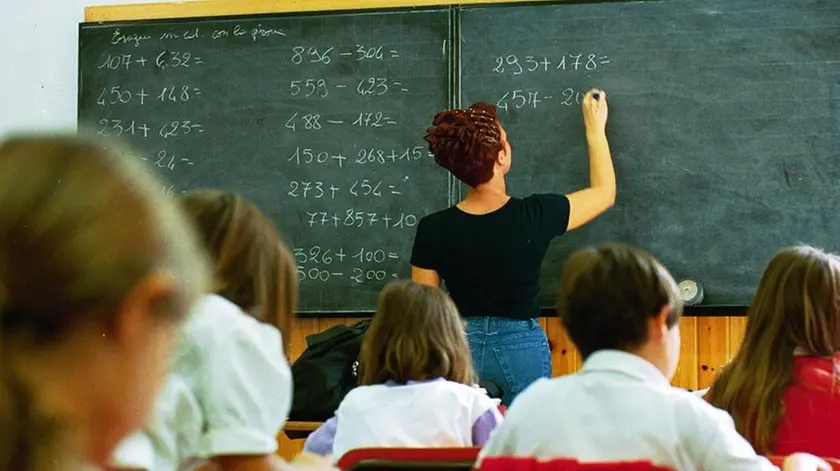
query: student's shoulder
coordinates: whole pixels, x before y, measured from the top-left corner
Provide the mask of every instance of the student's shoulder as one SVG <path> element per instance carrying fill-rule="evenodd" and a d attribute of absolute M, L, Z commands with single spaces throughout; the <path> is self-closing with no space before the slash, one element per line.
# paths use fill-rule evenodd
<path fill-rule="evenodd" d="M 242 343 L 259 345 L 271 349 L 280 348 L 282 343 L 279 330 L 275 327 L 258 321 L 243 311 L 240 307 L 223 297 L 213 294 L 205 296 L 196 304 L 185 323 L 182 332 L 186 341 L 198 343 L 205 349 L 211 346 L 221 346 Z"/>
<path fill-rule="evenodd" d="M 726 411 L 717 408 L 695 393 L 681 388 L 669 387 L 663 397 L 670 403 L 679 427 L 685 429 L 711 430 L 720 427 L 735 427 L 731 417 Z"/>
<path fill-rule="evenodd" d="M 538 379 L 518 394 L 506 413 L 506 418 L 523 414 L 529 415 L 536 411 L 544 411 L 546 404 L 555 404 L 564 392 L 574 388 L 576 383 L 576 375 L 567 375 L 562 377 L 550 378 L 542 378 Z"/>
<path fill-rule="evenodd" d="M 451 394 L 460 398 L 463 402 L 467 402 L 480 405 L 484 404 L 488 405 L 495 405 L 495 400 L 487 395 L 486 391 L 478 386 L 468 385 L 452 381 L 439 381 L 434 383 L 429 383 L 429 387 L 431 387 L 449 392 Z"/>
<path fill-rule="evenodd" d="M 383 385 L 361 385 L 353 388 L 343 397 L 339 405 L 339 410 L 355 409 L 361 407 L 366 407 L 373 403 L 381 404 L 388 399 L 385 397 L 389 392 L 389 388 Z"/>

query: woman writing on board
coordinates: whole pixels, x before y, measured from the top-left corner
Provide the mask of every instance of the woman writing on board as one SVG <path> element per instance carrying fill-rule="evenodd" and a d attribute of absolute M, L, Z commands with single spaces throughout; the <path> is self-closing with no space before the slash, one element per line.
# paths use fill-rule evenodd
<path fill-rule="evenodd" d="M 511 146 L 491 104 L 478 103 L 464 110 L 443 111 L 437 114 L 425 137 L 437 163 L 469 187 L 466 198 L 455 206 L 424 217 L 418 225 L 411 261 L 413 281 L 436 286 L 443 280 L 465 320 L 474 365 L 480 378 L 495 382 L 503 388 L 503 404 L 510 404 L 514 397 L 537 378 L 551 376 L 551 361 L 547 339 L 537 320 L 539 313 L 539 277 L 541 264 L 551 239 L 588 223 L 614 204 L 616 192 L 615 176 L 605 129 L 608 112 L 606 93 L 591 89 L 583 98 L 582 107 L 590 160 L 590 187 L 570 194 L 535 194 L 522 199 L 509 196 L 506 191 L 505 177 L 511 167 Z"/>

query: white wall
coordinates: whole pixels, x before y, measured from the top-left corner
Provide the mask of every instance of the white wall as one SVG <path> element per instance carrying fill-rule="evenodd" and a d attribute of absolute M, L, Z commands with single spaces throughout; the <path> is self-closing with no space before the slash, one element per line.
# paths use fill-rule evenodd
<path fill-rule="evenodd" d="M 0 0 L 0 137 L 11 131 L 24 130 L 75 130 L 76 114 L 78 24 L 84 20 L 84 7 L 94 5 L 144 3 L 154 0 Z"/>

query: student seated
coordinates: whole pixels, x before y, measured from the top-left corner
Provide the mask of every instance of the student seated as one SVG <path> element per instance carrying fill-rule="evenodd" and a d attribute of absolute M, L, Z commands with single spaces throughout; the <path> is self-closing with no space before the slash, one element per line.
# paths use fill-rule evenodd
<path fill-rule="evenodd" d="M 728 411 L 732 415 L 737 429 L 763 454 L 785 455 L 797 452 L 806 452 L 825 457 L 840 458 L 840 337 L 840 257 L 810 247 L 800 246 L 786 249 L 777 254 L 766 268 L 748 313 L 747 326 L 743 342 L 736 356 L 715 381 L 706 398 L 714 405 Z"/>
<path fill-rule="evenodd" d="M 118 450 L 114 462 L 118 467 L 159 471 L 182 469 L 197 461 L 208 460 L 220 470 L 270 470 L 279 468 L 276 436 L 281 430 L 291 406 L 291 372 L 284 351 L 281 333 L 276 326 L 287 326 L 294 313 L 297 297 L 297 279 L 293 257 L 282 242 L 273 224 L 259 209 L 239 195 L 218 190 L 196 190 L 179 199 L 181 206 L 198 231 L 202 244 L 210 253 L 214 269 L 213 286 L 195 306 L 183 329 L 170 375 L 156 404 L 152 419 L 142 432 L 130 438 Z"/>
<path fill-rule="evenodd" d="M 705 402 L 702 398 L 686 390 L 672 387 L 669 382 L 677 368 L 680 346 L 679 322 L 683 306 L 676 284 L 667 270 L 648 253 L 618 244 L 574 252 L 565 264 L 559 293 L 558 314 L 585 361 L 583 367 L 577 374 L 551 379 L 539 380 L 521 394 L 507 411 L 506 419 L 481 452 L 481 458 L 504 455 L 542 458 L 574 458 L 584 461 L 650 460 L 655 464 L 683 471 L 695 470 L 722 471 L 776 469 L 767 459 L 757 455 L 750 445 L 736 430 L 729 415 Z M 795 456 L 788 461 L 799 469 L 830 469 L 821 459 L 808 455 Z"/>
<path fill-rule="evenodd" d="M 161 196 L 162 182 L 141 165 L 138 156 L 122 150 L 116 144 L 85 141 L 77 138 L 39 134 L 28 137 L 14 137 L 0 144 L 0 390 L 0 471 L 43 471 L 104 467 L 121 438 L 143 423 L 167 369 L 178 328 L 209 279 L 206 260 L 198 248 L 193 230 L 172 201 Z"/>
<path fill-rule="evenodd" d="M 380 295 L 378 309 L 364 338 L 360 358 L 360 386 L 354 389 L 343 399 L 335 415 L 309 436 L 304 451 L 323 455 L 332 454 L 335 461 L 351 449 L 374 447 L 433 447 L 482 446 L 502 418 L 497 408 L 497 402 L 472 385 L 474 378 L 469 347 L 457 309 L 449 297 L 440 289 L 407 281 L 397 281 L 386 286 Z"/>

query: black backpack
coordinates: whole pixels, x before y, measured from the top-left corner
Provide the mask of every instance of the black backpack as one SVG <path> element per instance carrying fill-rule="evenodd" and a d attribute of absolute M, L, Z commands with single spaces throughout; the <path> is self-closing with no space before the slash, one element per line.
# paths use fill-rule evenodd
<path fill-rule="evenodd" d="M 307 348 L 291 367 L 293 379 L 293 402 L 289 417 L 293 421 L 324 421 L 332 417 L 346 394 L 357 385 L 358 361 L 363 337 L 371 322 L 368 318 L 351 326 L 337 325 L 319 333 L 306 336 Z"/>

